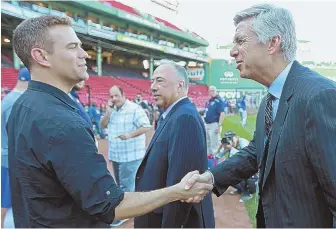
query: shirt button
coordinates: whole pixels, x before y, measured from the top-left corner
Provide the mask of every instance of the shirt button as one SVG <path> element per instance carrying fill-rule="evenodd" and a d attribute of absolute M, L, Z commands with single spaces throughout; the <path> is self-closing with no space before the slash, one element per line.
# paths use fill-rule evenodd
<path fill-rule="evenodd" d="M 107 191 L 106 194 L 109 195 L 110 195 L 110 191 Z"/>

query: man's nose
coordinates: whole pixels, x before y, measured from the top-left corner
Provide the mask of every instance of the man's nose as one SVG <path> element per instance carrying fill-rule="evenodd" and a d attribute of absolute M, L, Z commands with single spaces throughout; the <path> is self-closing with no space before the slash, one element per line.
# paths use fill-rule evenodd
<path fill-rule="evenodd" d="M 156 92 L 157 90 L 156 84 L 154 82 L 152 83 L 151 84 L 150 89 L 152 92 Z"/>
<path fill-rule="evenodd" d="M 230 51 L 230 56 L 234 58 L 237 56 L 238 56 L 238 50 L 236 46 L 236 44 Z"/>

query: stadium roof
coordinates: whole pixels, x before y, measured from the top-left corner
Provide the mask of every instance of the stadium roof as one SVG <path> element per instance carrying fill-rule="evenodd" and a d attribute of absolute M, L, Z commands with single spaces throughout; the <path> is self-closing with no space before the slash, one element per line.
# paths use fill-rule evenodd
<path fill-rule="evenodd" d="M 208 46 L 209 44 L 205 39 L 197 34 L 198 33 L 192 32 L 188 33 L 187 31 L 184 31 L 175 25 L 159 17 L 150 15 L 152 17 L 144 17 L 149 14 L 141 12 L 138 10 L 132 7 L 117 1 L 113 0 L 107 0 L 85 1 L 76 0 L 73 2 L 76 2 L 86 6 L 92 7 L 100 11 L 107 12 L 107 14 L 109 10 L 105 8 L 102 8 L 98 5 L 94 5 L 97 4 L 102 4 L 111 8 L 109 9 L 120 10 L 133 15 L 136 17 L 143 19 L 151 19 L 154 23 L 161 24 L 170 29 L 177 32 L 177 34 L 182 33 L 191 37 L 193 37 L 192 41 Z M 193 39 L 197 39 L 198 40 L 193 40 Z"/>

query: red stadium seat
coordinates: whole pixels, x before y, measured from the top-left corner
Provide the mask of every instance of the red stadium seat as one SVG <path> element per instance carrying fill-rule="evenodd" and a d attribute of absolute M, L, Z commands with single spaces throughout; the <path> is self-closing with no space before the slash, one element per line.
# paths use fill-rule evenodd
<path fill-rule="evenodd" d="M 91 99 L 96 100 L 99 107 L 101 103 L 107 103 L 109 96 L 109 90 L 113 85 L 117 85 L 121 86 L 124 90 L 125 94 L 128 99 L 133 100 L 135 96 L 139 93 L 141 93 L 144 99 L 151 103 L 153 102 L 153 98 L 151 97 L 150 86 L 150 81 L 148 80 L 135 79 L 131 78 L 117 77 L 116 78 L 111 76 L 107 77 L 100 77 L 92 74 L 85 84 L 90 86 L 91 92 Z M 189 95 L 194 101 L 197 107 L 204 107 L 205 103 L 208 99 L 208 87 L 205 85 L 191 85 L 189 89 Z M 17 81 L 17 77 L 18 71 L 12 68 L 1 68 L 2 79 L 1 84 L 2 88 L 6 87 L 10 89 L 14 88 Z M 79 93 L 80 99 L 84 104 L 88 104 L 88 93 L 85 87 Z"/>

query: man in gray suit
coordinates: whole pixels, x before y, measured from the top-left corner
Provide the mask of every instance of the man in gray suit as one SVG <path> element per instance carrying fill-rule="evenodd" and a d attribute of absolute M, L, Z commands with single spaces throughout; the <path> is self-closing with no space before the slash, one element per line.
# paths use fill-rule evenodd
<path fill-rule="evenodd" d="M 268 89 L 268 93 L 262 102 L 257 117 L 256 130 L 250 144 L 232 157 L 201 175 L 196 175 L 190 179 L 186 189 L 192 186 L 195 180 L 213 182 L 214 186 L 213 192 L 219 197 L 230 186 L 250 177 L 260 171 L 257 222 L 257 227 L 299 227 L 306 228 L 311 227 L 320 228 L 333 226 L 333 219 L 336 215 L 336 84 L 332 81 L 301 65 L 295 60 L 296 46 L 296 37 L 294 21 L 291 14 L 288 10 L 267 4 L 262 4 L 251 7 L 236 14 L 234 21 L 236 28 L 233 47 L 230 54 L 235 59 L 242 78 L 248 78 L 265 85 Z M 189 198 L 188 202 L 195 201 Z"/>

